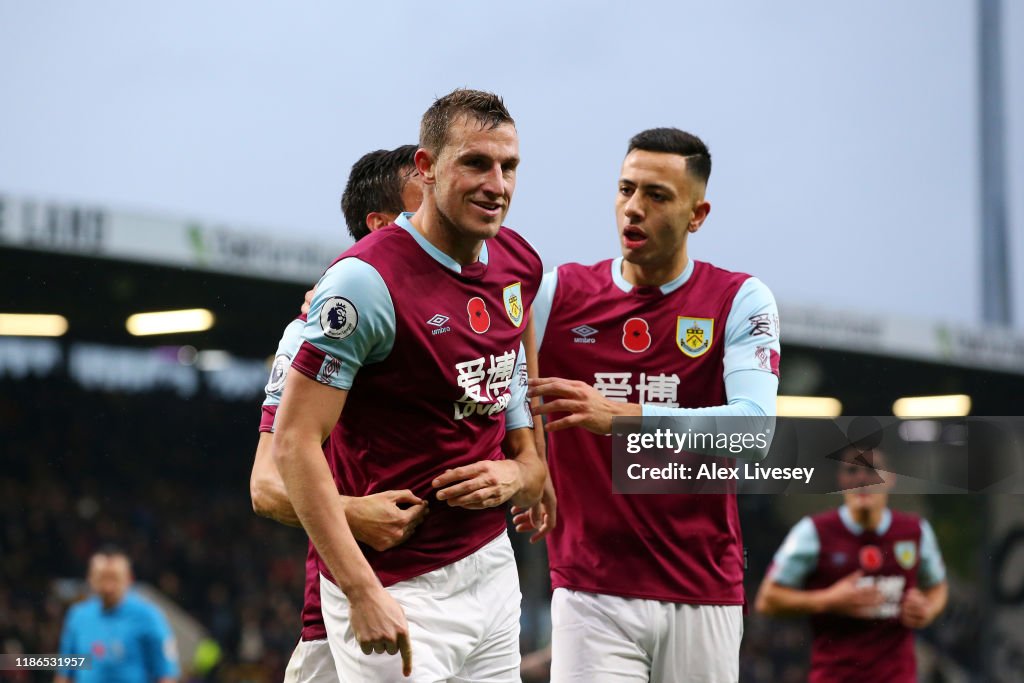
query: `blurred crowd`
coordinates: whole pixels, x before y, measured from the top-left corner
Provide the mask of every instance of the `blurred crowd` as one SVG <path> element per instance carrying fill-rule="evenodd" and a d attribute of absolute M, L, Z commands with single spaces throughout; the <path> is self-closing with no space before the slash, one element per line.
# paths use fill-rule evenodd
<path fill-rule="evenodd" d="M 248 477 L 257 438 L 259 396 L 248 402 L 225 402 L 201 395 L 185 401 L 169 393 L 120 394 L 88 392 L 56 378 L 44 382 L 1 380 L 0 391 L 0 646 L 4 653 L 56 653 L 69 593 L 64 580 L 84 577 L 89 554 L 102 543 L 115 542 L 131 555 L 137 580 L 153 586 L 202 624 L 219 647 L 218 665 L 199 676 L 188 661 L 181 662 L 192 680 L 280 681 L 300 629 L 305 537 L 300 531 L 254 516 L 249 502 Z M 743 681 L 805 681 L 811 636 L 805 620 L 770 620 L 751 614 L 746 623 L 741 662 Z M 524 592 L 522 645 L 524 653 L 547 646 L 550 630 L 546 563 L 542 546 L 531 546 L 521 537 L 514 539 Z M 790 522 L 777 519 L 772 496 L 750 496 L 739 499 L 748 552 L 747 595 L 752 596 Z M 50 673 L 25 674 L 21 680 L 50 680 Z M 940 636 L 950 626 L 941 622 L 933 630 Z M 545 680 L 542 666 L 538 677 L 525 680 Z"/>
<path fill-rule="evenodd" d="M 65 604 L 58 580 L 84 577 L 89 554 L 102 543 L 115 542 L 132 557 L 136 579 L 156 588 L 200 622 L 220 646 L 222 658 L 216 677 L 232 679 L 238 669 L 266 671 L 266 680 L 279 680 L 299 632 L 305 538 L 301 532 L 254 516 L 248 501 L 248 475 L 256 440 L 258 405 L 198 399 L 186 402 L 161 394 L 122 395 L 87 393 L 70 384 L 6 382 L 0 396 L 0 416 L 4 437 L 0 465 L 0 640 L 5 652 L 56 653 Z"/>

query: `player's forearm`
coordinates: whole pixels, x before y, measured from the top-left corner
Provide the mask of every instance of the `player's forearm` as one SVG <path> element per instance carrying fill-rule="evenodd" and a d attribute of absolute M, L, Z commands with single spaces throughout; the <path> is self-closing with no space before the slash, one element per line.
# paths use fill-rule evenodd
<path fill-rule="evenodd" d="M 524 508 L 530 507 L 539 501 L 543 492 L 545 481 L 547 477 L 547 469 L 545 464 L 538 455 L 533 429 L 518 429 L 507 433 L 503 447 L 506 457 L 516 463 L 519 468 L 520 488 L 511 498 L 512 505 Z"/>
<path fill-rule="evenodd" d="M 948 600 L 948 585 L 946 581 L 941 581 L 940 583 L 925 589 L 921 589 L 922 594 L 926 599 L 928 603 L 928 614 L 926 618 L 927 622 L 925 625 L 929 624 L 937 618 L 946 607 Z"/>
<path fill-rule="evenodd" d="M 351 598 L 381 585 L 364 557 L 347 523 L 344 504 L 337 492 L 316 434 L 305 435 L 281 428 L 276 436 L 274 447 L 274 458 L 296 514 L 342 591 Z"/>
<path fill-rule="evenodd" d="M 250 481 L 250 492 L 254 512 L 258 515 L 272 519 L 283 524 L 295 527 L 302 527 L 301 523 L 289 499 L 283 482 L 278 478 L 258 478 L 254 476 Z"/>
<path fill-rule="evenodd" d="M 745 439 L 741 449 L 719 448 L 686 448 L 693 452 L 709 455 L 759 461 L 767 455 L 775 429 L 775 410 L 778 380 L 772 373 L 747 369 L 729 373 L 725 378 L 727 400 L 726 404 L 699 408 L 678 408 L 647 404 L 643 406 L 643 425 L 645 431 L 662 427 L 678 432 L 685 432 L 736 435 L 737 440 L 748 434 L 755 440 Z"/>
<path fill-rule="evenodd" d="M 250 479 L 250 493 L 253 509 L 256 514 L 292 526 L 301 526 L 289 499 L 272 454 L 274 434 L 270 432 L 261 432 L 259 438 Z"/>
<path fill-rule="evenodd" d="M 535 378 L 539 376 L 538 346 L 536 336 L 536 328 L 533 316 L 533 310 L 531 311 L 529 319 L 523 338 L 523 342 L 526 360 L 528 378 Z M 546 451 L 546 440 L 543 419 L 535 419 L 533 432 L 535 448 L 538 456 L 542 463 L 547 464 Z M 535 412 L 542 402 L 541 397 L 535 396 L 529 399 L 531 411 Z"/>
<path fill-rule="evenodd" d="M 803 590 L 786 587 L 766 579 L 758 593 L 755 604 L 755 609 L 760 613 L 775 616 L 810 614 L 815 614 L 828 611 L 828 597 L 825 590 Z"/>

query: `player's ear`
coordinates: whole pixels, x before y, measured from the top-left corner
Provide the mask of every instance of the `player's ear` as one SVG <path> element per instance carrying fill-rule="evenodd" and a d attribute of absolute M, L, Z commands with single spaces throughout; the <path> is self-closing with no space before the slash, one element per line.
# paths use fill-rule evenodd
<path fill-rule="evenodd" d="M 434 153 L 424 148 L 420 148 L 415 152 L 414 159 L 416 169 L 419 173 L 425 185 L 432 185 L 435 181 L 435 169 L 436 159 Z"/>
<path fill-rule="evenodd" d="M 392 223 L 396 217 L 392 214 L 380 212 L 371 212 L 366 217 L 365 221 L 368 229 L 372 232 Z"/>
<path fill-rule="evenodd" d="M 711 207 L 710 202 L 702 199 L 695 206 L 693 210 L 693 215 L 688 225 L 688 232 L 695 233 L 698 231 L 710 212 Z"/>

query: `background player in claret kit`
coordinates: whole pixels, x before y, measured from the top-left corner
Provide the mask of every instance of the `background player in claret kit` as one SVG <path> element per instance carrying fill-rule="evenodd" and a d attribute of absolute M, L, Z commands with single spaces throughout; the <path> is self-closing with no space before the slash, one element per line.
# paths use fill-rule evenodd
<path fill-rule="evenodd" d="M 60 643 L 60 654 L 65 656 L 89 654 L 93 657 L 91 669 L 78 670 L 58 670 L 54 683 L 122 681 L 126 683 L 174 683 L 179 675 L 176 645 L 172 631 L 159 608 L 147 601 L 130 589 L 132 581 L 131 563 L 123 551 L 115 548 L 104 548 L 94 554 L 89 561 L 88 583 L 95 595 L 71 608 L 66 617 Z"/>
<path fill-rule="evenodd" d="M 330 645 L 341 680 L 395 680 L 412 673 L 416 680 L 518 680 L 519 589 L 517 571 L 505 529 L 504 502 L 530 506 L 539 499 L 546 474 L 529 429 L 506 431 L 502 413 L 510 402 L 517 350 L 541 276 L 540 257 L 521 237 L 501 225 L 512 196 L 519 157 L 515 125 L 499 97 L 478 91 L 458 90 L 436 101 L 424 115 L 416 164 L 426 188 L 421 209 L 370 235 L 344 254 L 321 278 L 277 414 L 274 457 L 296 512 L 323 558 L 322 605 Z M 431 513 L 407 542 L 386 552 L 358 551 L 336 492 L 354 495 L 405 489 L 430 500 Z M 333 481 L 319 444 L 330 435 L 326 451 L 338 481 Z M 403 654 L 402 667 L 392 658 L 365 656 L 373 651 Z"/>
<path fill-rule="evenodd" d="M 549 465 L 559 507 L 558 524 L 547 539 L 552 583 L 552 681 L 736 681 L 742 631 L 743 553 L 735 495 L 612 495 L 610 424 L 614 416 L 773 416 L 778 382 L 779 341 L 777 307 L 769 289 L 757 279 L 688 258 L 687 238 L 701 228 L 711 208 L 704 195 L 711 168 L 710 154 L 701 139 L 677 129 L 662 128 L 643 131 L 632 139 L 621 170 L 616 207 L 622 257 L 587 266 L 567 263 L 546 275 L 534 309 L 541 379 L 530 380 L 531 394 L 545 398 L 539 413 L 555 418 L 547 424 Z M 517 527 L 526 531 L 553 501 L 546 496 L 543 505 L 516 517 Z"/>
<path fill-rule="evenodd" d="M 353 165 L 341 202 L 348 230 L 356 241 L 392 222 L 402 211 L 415 211 L 422 201 L 422 186 L 414 163 L 415 145 L 407 145 L 391 150 L 379 150 L 366 154 Z M 304 313 L 287 326 L 276 353 L 262 411 L 259 442 L 250 481 L 251 496 L 255 512 L 286 524 L 300 526 L 271 455 L 275 416 L 290 363 L 301 343 L 301 332 L 306 320 Z M 356 539 L 379 551 L 385 550 L 405 540 L 422 520 L 427 510 L 425 502 L 407 490 L 382 492 L 362 497 L 344 497 L 346 517 Z M 326 683 L 339 680 L 328 644 L 321 611 L 319 558 L 310 542 L 306 563 L 306 582 L 302 618 L 303 626 L 300 639 L 286 669 L 285 683 Z"/>
<path fill-rule="evenodd" d="M 883 453 L 876 449 L 862 453 L 851 449 L 840 466 L 838 481 L 845 503 L 837 509 L 804 518 L 793 527 L 775 556 L 757 596 L 756 609 L 770 615 L 810 614 L 814 637 L 812 646 L 810 682 L 837 683 L 870 680 L 903 683 L 917 681 L 913 630 L 928 626 L 944 609 L 948 596 L 945 569 L 934 533 L 926 519 L 888 508 L 888 494 L 895 477 L 887 472 Z M 886 482 L 872 485 L 880 477 Z"/>

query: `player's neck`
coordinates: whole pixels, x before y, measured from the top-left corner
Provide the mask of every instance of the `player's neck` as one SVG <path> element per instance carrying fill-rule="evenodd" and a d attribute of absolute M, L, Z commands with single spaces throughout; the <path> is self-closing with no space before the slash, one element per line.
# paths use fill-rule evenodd
<path fill-rule="evenodd" d="M 622 278 L 635 287 L 656 287 L 664 285 L 678 278 L 684 271 L 688 264 L 688 258 L 684 250 L 681 258 L 668 264 L 642 265 L 635 264 L 623 259 L 621 269 Z"/>
<path fill-rule="evenodd" d="M 411 224 L 427 241 L 439 250 L 463 266 L 478 262 L 484 240 L 461 235 L 440 212 L 427 210 L 422 207 L 410 219 Z"/>
<path fill-rule="evenodd" d="M 862 508 L 855 511 L 852 516 L 855 522 L 862 528 L 868 531 L 876 532 L 880 525 L 883 517 L 885 507 L 877 508 Z"/>

